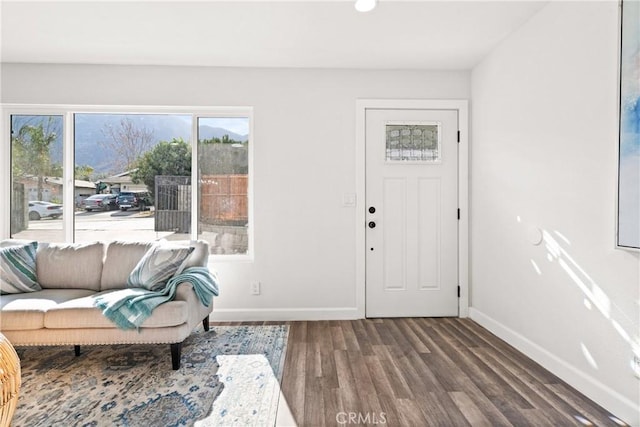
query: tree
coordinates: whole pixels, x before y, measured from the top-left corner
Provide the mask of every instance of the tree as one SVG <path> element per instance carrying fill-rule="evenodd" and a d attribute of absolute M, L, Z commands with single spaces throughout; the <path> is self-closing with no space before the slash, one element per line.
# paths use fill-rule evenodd
<path fill-rule="evenodd" d="M 88 165 L 76 165 L 75 168 L 75 179 L 82 180 L 91 181 L 93 173 L 94 173 L 94 168 Z"/>
<path fill-rule="evenodd" d="M 54 116 L 49 116 L 45 123 L 44 120 L 37 125 L 29 124 L 22 125 L 12 140 L 13 170 L 14 176 L 27 176 L 31 175 L 37 177 L 37 199 L 42 201 L 43 195 L 43 189 L 46 177 L 50 175 L 54 175 L 56 171 L 62 172 L 60 166 L 53 163 L 51 159 L 50 146 L 56 141 L 57 135 L 55 131 L 57 124 Z"/>
<path fill-rule="evenodd" d="M 228 134 L 224 134 L 222 138 L 214 137 L 207 139 L 202 139 L 198 141 L 198 159 L 199 169 L 201 173 L 214 175 L 235 174 L 248 174 L 248 142 L 231 139 Z"/>
<path fill-rule="evenodd" d="M 106 139 L 99 143 L 108 150 L 113 160 L 112 166 L 115 172 L 120 172 L 130 170 L 136 167 L 136 161 L 153 146 L 153 131 L 143 126 L 138 126 L 129 118 L 126 117 L 121 119 L 119 126 L 114 126 L 110 124 L 105 125 L 102 132 Z"/>
<path fill-rule="evenodd" d="M 241 141 L 235 140 L 230 138 L 228 134 L 224 134 L 221 138 L 217 137 L 213 137 L 209 139 L 200 139 L 199 142 L 201 144 L 206 144 L 204 145 L 211 144 L 246 144 L 246 141 Z"/>
<path fill-rule="evenodd" d="M 152 149 L 143 154 L 137 161 L 137 169 L 132 173 L 131 178 L 134 183 L 144 183 L 155 198 L 155 176 L 191 176 L 191 148 L 189 144 L 183 140 L 174 138 L 171 142 L 161 141 Z"/>

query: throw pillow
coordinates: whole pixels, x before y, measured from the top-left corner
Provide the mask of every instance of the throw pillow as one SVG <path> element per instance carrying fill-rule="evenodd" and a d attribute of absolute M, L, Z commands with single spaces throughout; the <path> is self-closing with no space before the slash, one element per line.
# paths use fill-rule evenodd
<path fill-rule="evenodd" d="M 180 247 L 161 245 L 153 245 L 140 260 L 129 276 L 126 284 L 130 287 L 144 288 L 150 290 L 159 290 L 163 288 L 168 280 L 181 270 L 182 265 L 194 249 L 193 247 Z"/>
<path fill-rule="evenodd" d="M 25 244 L 0 248 L 0 294 L 12 294 L 38 291 L 42 289 L 37 281 L 36 268 L 36 253 L 38 245 L 36 241 Z"/>

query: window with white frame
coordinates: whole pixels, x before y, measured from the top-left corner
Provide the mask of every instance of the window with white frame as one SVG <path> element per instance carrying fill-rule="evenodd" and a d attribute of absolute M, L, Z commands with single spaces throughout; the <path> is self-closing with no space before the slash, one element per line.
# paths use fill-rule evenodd
<path fill-rule="evenodd" d="M 213 255 L 251 256 L 251 126 L 252 112 L 250 108 L 222 109 L 203 111 L 185 109 L 131 112 L 51 108 L 48 114 L 19 105 L 6 113 L 11 130 L 9 190 L 10 208 L 10 234 L 12 238 L 31 239 L 47 242 L 110 240 L 165 240 L 207 239 Z"/>

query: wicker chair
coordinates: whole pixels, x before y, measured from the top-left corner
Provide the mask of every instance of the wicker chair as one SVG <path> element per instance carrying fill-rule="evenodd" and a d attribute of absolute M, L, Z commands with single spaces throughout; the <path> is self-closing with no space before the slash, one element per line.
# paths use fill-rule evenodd
<path fill-rule="evenodd" d="M 20 386 L 21 386 L 21 377 L 20 362 L 17 354 L 11 344 L 1 332 L 0 335 L 0 427 L 8 427 L 10 424 L 17 405 Z"/>

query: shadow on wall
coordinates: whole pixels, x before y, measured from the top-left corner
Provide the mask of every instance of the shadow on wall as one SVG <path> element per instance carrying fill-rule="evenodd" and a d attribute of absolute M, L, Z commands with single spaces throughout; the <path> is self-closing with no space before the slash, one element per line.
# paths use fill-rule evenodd
<path fill-rule="evenodd" d="M 609 298 L 603 290 L 589 275 L 570 255 L 564 247 L 572 245 L 569 239 L 557 231 L 550 232 L 530 225 L 527 230 L 528 240 L 535 246 L 543 245 L 546 250 L 546 257 L 549 262 L 556 263 L 568 276 L 584 295 L 584 306 L 590 310 L 597 309 L 609 323 L 612 328 L 630 347 L 634 356 L 630 361 L 630 368 L 636 377 L 640 378 L 640 337 L 637 332 L 640 328 L 638 321 L 631 318 Z M 594 369 L 598 369 L 597 362 L 591 354 L 585 344 L 581 342 L 581 351 L 587 361 Z M 542 270 L 535 260 L 531 258 L 532 267 L 538 275 L 542 275 Z M 516 219 L 518 223 L 523 224 L 522 219 L 519 215 Z M 633 331 L 634 336 L 628 331 Z"/>

